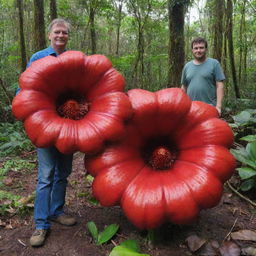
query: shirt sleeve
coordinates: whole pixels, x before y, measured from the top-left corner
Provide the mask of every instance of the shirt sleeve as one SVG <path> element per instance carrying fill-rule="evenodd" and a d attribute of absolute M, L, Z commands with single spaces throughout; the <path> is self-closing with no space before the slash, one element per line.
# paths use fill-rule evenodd
<path fill-rule="evenodd" d="M 217 81 L 221 81 L 225 80 L 225 76 L 221 67 L 220 63 L 216 60 L 215 71 L 216 82 Z"/>

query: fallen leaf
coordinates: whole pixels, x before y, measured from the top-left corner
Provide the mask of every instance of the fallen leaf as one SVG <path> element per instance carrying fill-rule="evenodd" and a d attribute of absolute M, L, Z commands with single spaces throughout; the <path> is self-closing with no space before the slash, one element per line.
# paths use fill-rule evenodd
<path fill-rule="evenodd" d="M 239 256 L 241 255 L 241 251 L 240 249 L 234 242 L 228 241 L 229 242 L 224 242 L 222 246 L 219 249 L 219 250 L 221 254 L 221 256 Z"/>
<path fill-rule="evenodd" d="M 256 241 L 256 232 L 251 230 L 239 230 L 241 231 L 233 232 L 231 234 L 232 239 L 237 240 L 255 241 Z"/>
<path fill-rule="evenodd" d="M 256 248 L 252 247 L 246 247 L 248 248 L 244 248 L 242 249 L 243 255 L 256 256 Z"/>
<path fill-rule="evenodd" d="M 194 252 L 201 248 L 206 242 L 206 239 L 203 239 L 199 237 L 196 235 L 193 235 L 189 236 L 186 240 L 188 247 L 192 252 Z"/>
<path fill-rule="evenodd" d="M 217 241 L 209 241 L 208 243 L 204 244 L 200 250 L 199 254 L 197 255 L 202 256 L 218 256 L 219 254 L 219 245 Z"/>

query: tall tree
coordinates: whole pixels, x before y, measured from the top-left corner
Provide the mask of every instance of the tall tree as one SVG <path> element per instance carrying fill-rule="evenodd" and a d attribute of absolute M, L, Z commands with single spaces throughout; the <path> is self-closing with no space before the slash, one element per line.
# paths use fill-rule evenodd
<path fill-rule="evenodd" d="M 20 46 L 21 62 L 21 71 L 23 72 L 26 68 L 27 63 L 26 58 L 26 50 L 25 43 L 24 32 L 23 25 L 24 27 L 23 20 L 23 0 L 18 0 L 16 1 L 18 9 L 19 25 L 19 42 Z"/>
<path fill-rule="evenodd" d="M 144 64 L 145 40 L 144 36 L 145 30 L 144 32 L 145 27 L 147 24 L 152 5 L 152 0 L 129 0 L 128 3 L 129 10 L 133 13 L 134 17 L 134 21 L 136 25 L 137 33 L 137 52 L 133 69 L 132 76 L 133 83 L 143 88 L 144 85 L 143 78 L 145 70 Z"/>
<path fill-rule="evenodd" d="M 57 7 L 56 0 L 50 0 L 50 16 L 51 20 L 56 19 L 57 17 Z"/>
<path fill-rule="evenodd" d="M 123 6 L 125 0 L 117 0 L 119 1 L 112 0 L 112 3 L 115 8 L 117 12 L 116 23 L 117 23 L 116 26 L 116 48 L 115 53 L 118 57 L 119 53 L 120 37 L 120 33 L 121 23 L 123 16 L 122 12 Z"/>
<path fill-rule="evenodd" d="M 37 51 L 42 49 L 46 47 L 45 27 L 44 16 L 44 0 L 34 0 L 34 43 L 35 43 L 34 47 L 34 51 Z"/>
<path fill-rule="evenodd" d="M 240 94 L 237 82 L 237 77 L 235 65 L 234 51 L 233 38 L 233 0 L 227 0 L 226 17 L 227 15 L 227 33 L 229 56 L 231 73 L 232 77 L 235 94 L 236 98 L 240 98 Z"/>
<path fill-rule="evenodd" d="M 222 0 L 214 0 L 213 10 L 213 14 L 212 17 L 214 17 L 213 20 L 213 57 L 220 61 L 221 63 L 222 58 L 222 54 L 223 34 L 223 20 L 225 8 L 225 2 Z"/>
<path fill-rule="evenodd" d="M 169 68 L 168 85 L 171 87 L 180 85 L 181 75 L 182 70 L 185 60 L 185 53 L 184 46 L 185 48 L 184 39 L 184 21 L 185 7 L 189 4 L 190 0 L 168 0 L 169 27 Z"/>

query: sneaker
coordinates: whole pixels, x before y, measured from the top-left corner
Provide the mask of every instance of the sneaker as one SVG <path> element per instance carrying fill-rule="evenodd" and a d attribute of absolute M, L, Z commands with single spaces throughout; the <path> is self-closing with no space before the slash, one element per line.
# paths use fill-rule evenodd
<path fill-rule="evenodd" d="M 72 226 L 72 225 L 76 224 L 76 219 L 74 217 L 64 214 L 62 214 L 55 218 L 51 218 L 51 220 L 60 224 L 68 226 Z"/>
<path fill-rule="evenodd" d="M 36 229 L 32 235 L 30 239 L 30 245 L 35 247 L 40 246 L 42 246 L 44 243 L 46 238 L 47 230 L 43 229 Z"/>

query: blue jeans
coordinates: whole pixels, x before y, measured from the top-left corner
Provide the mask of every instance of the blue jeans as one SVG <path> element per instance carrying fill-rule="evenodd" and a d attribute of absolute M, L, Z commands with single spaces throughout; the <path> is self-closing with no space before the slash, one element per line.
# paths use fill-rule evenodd
<path fill-rule="evenodd" d="M 48 148 L 38 148 L 37 151 L 39 168 L 38 169 L 38 181 L 36 189 L 36 194 L 34 214 L 36 229 L 50 229 L 50 224 L 49 219 L 63 214 L 63 207 L 65 202 L 65 198 L 67 182 L 67 178 L 70 174 L 72 170 L 72 165 L 73 155 L 65 155 L 61 153 L 54 147 Z"/>

